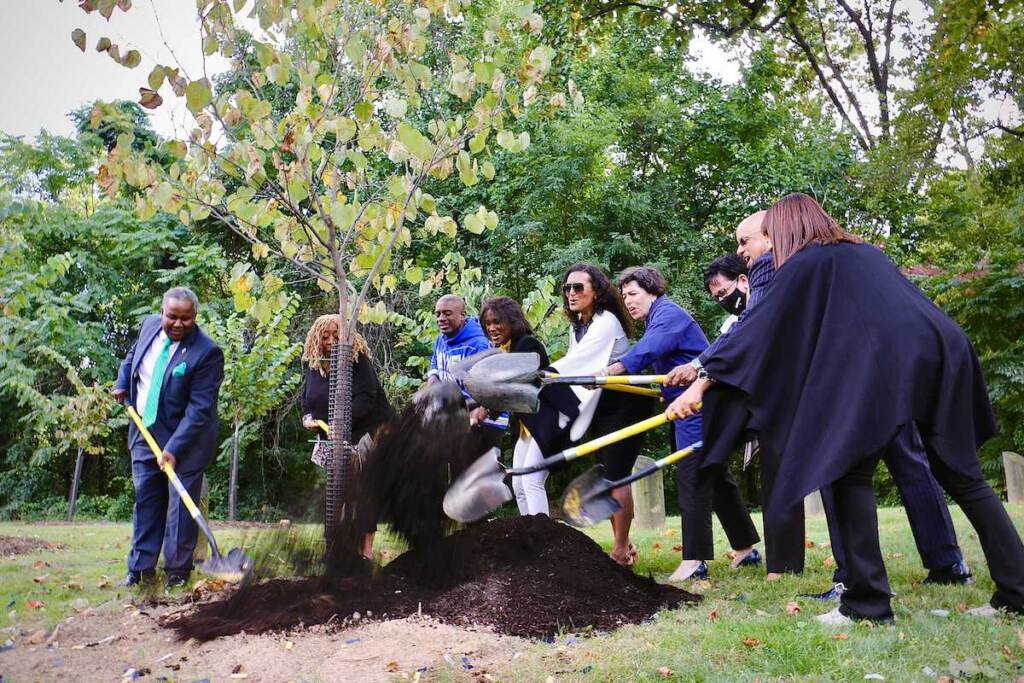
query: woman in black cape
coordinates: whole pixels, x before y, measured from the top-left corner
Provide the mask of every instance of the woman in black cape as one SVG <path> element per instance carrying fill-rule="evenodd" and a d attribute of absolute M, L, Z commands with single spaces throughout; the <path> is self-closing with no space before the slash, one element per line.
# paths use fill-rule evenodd
<path fill-rule="evenodd" d="M 878 541 L 877 513 L 872 478 L 881 454 L 904 425 L 915 422 L 925 443 L 931 469 L 944 490 L 960 505 L 979 537 L 996 590 L 989 604 L 969 611 L 975 615 L 992 616 L 999 610 L 1024 613 L 1024 546 L 1000 500 L 982 476 L 977 450 L 995 431 L 994 417 L 977 356 L 965 333 L 897 270 L 881 251 L 842 229 L 811 197 L 798 193 L 786 196 L 769 210 L 762 229 L 773 245 L 777 275 L 763 301 L 705 363 L 705 373 L 665 411 L 672 417 L 692 414 L 704 402 L 706 443 L 715 424 L 714 413 L 743 414 L 760 432 L 761 456 L 778 469 L 777 484 L 766 502 L 765 514 L 784 518 L 813 490 L 832 484 L 848 565 L 849 582 L 837 609 L 818 618 L 826 624 L 844 624 L 857 619 L 891 622 L 891 594 Z"/>

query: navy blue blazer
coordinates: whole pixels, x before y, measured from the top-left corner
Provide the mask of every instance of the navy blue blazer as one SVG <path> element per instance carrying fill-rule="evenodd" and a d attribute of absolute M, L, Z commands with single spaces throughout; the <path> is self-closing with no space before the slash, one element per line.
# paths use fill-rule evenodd
<path fill-rule="evenodd" d="M 216 449 L 219 426 L 217 408 L 219 389 L 224 377 L 224 357 L 220 347 L 196 326 L 180 343 L 167 364 L 161 389 L 156 420 L 150 431 L 161 448 L 172 453 L 179 462 L 188 461 L 190 466 L 202 466 L 211 459 Z M 140 363 L 161 329 L 161 315 L 150 315 L 143 320 L 139 336 L 121 365 L 115 388 L 127 390 L 127 399 L 133 407 L 136 401 Z M 132 421 L 129 425 L 129 446 L 134 461 L 155 457 Z"/>

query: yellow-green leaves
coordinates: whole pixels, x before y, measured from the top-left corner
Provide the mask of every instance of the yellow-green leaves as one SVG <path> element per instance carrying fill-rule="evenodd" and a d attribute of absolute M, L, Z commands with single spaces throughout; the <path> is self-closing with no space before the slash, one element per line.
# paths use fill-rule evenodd
<path fill-rule="evenodd" d="M 72 31 L 71 37 L 74 44 L 83 52 L 85 52 L 86 44 L 86 32 L 79 28 L 77 28 Z"/>
<path fill-rule="evenodd" d="M 432 159 L 434 152 L 434 147 L 427 137 L 411 126 L 403 122 L 398 125 L 398 139 L 414 157 L 423 162 L 428 162 Z"/>
<path fill-rule="evenodd" d="M 185 88 L 186 104 L 189 110 L 195 114 L 199 112 L 212 102 L 212 93 L 206 79 L 203 79 L 189 82 Z"/>
<path fill-rule="evenodd" d="M 475 213 L 466 215 L 463 219 L 463 227 L 470 232 L 476 234 L 481 234 L 487 229 L 494 229 L 498 223 L 498 216 L 494 211 L 490 211 L 481 205 Z"/>

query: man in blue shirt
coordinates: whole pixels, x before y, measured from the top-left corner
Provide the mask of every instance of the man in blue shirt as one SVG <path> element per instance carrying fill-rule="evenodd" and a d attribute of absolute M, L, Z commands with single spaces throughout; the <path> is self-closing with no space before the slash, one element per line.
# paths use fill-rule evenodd
<path fill-rule="evenodd" d="M 444 381 L 455 381 L 450 368 L 461 360 L 491 348 L 491 344 L 477 318 L 467 314 L 466 301 L 457 295 L 448 294 L 441 297 L 435 305 L 435 317 L 440 332 L 435 341 L 427 377 L 428 386 Z M 488 431 L 490 444 L 497 445 L 508 426 L 508 413 L 501 413 L 492 417 L 484 408 L 480 407 L 471 412 L 470 417 L 473 424 L 478 424 Z M 460 388 L 467 401 L 471 398 L 461 383 Z"/>
<path fill-rule="evenodd" d="M 712 509 L 717 514 L 736 553 L 733 566 L 756 564 L 760 556 L 753 547 L 760 539 L 742 500 L 738 486 L 724 467 L 717 476 L 698 479 L 701 455 L 698 451 L 679 462 L 676 467 L 683 542 L 683 560 L 669 581 L 680 581 L 707 576 L 706 561 L 714 557 L 711 517 Z M 659 271 L 651 267 L 634 267 L 626 270 L 619 276 L 619 284 L 627 310 L 632 318 L 646 322 L 645 333 L 628 353 L 605 370 L 607 374 L 638 374 L 649 367 L 656 373 L 662 374 L 679 365 L 688 363 L 708 347 L 707 338 L 692 316 L 666 296 L 667 283 Z M 697 414 L 674 422 L 674 448 L 682 448 L 701 439 L 701 415 Z M 682 393 L 682 387 L 662 386 L 662 396 L 668 403 Z"/>

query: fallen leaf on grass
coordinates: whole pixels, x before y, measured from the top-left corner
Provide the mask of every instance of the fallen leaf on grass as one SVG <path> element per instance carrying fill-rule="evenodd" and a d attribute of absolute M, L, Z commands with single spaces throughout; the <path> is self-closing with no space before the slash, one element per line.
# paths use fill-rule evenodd
<path fill-rule="evenodd" d="M 69 590 L 82 590 L 82 585 L 78 582 L 72 581 L 65 584 L 65 588 Z"/>
<path fill-rule="evenodd" d="M 662 546 L 661 543 L 654 543 L 652 547 L 656 550 L 660 550 Z"/>
<path fill-rule="evenodd" d="M 717 620 L 719 617 L 719 613 L 715 610 L 711 610 L 708 615 L 708 619 L 711 621 Z"/>
<path fill-rule="evenodd" d="M 830 569 L 835 566 L 835 561 L 833 557 L 829 555 L 823 562 L 823 566 Z"/>
<path fill-rule="evenodd" d="M 677 544 L 672 547 L 673 552 L 681 552 L 682 550 L 682 545 Z"/>
<path fill-rule="evenodd" d="M 42 601 L 34 599 L 26 600 L 26 607 L 30 609 L 39 609 L 45 605 Z"/>
<path fill-rule="evenodd" d="M 665 678 L 669 678 L 673 676 L 675 672 L 671 668 L 667 667 L 660 667 L 655 670 L 661 677 Z"/>
<path fill-rule="evenodd" d="M 399 668 L 398 661 L 392 660 L 387 663 L 385 667 L 385 671 L 391 673 L 397 672 Z"/>
<path fill-rule="evenodd" d="M 1003 645 L 1001 649 L 1004 656 L 1011 660 L 1013 659 L 1013 655 L 1009 647 L 1005 645 Z"/>
<path fill-rule="evenodd" d="M 812 548 L 816 545 L 814 541 L 809 539 L 805 541 L 805 547 L 808 548 Z"/>
<path fill-rule="evenodd" d="M 964 613 L 966 612 L 968 608 L 966 603 L 961 602 L 957 604 L 956 608 L 959 613 Z"/>
<path fill-rule="evenodd" d="M 49 574 L 42 574 L 44 575 L 37 576 L 33 578 L 33 582 L 41 584 L 44 583 L 48 580 L 49 576 Z"/>
<path fill-rule="evenodd" d="M 798 603 L 792 601 L 786 604 L 785 610 L 788 615 L 793 616 L 799 614 L 801 610 L 801 608 Z"/>
<path fill-rule="evenodd" d="M 848 634 L 844 633 L 837 633 L 832 636 L 833 641 L 834 640 L 841 641 L 845 641 L 849 638 Z"/>
<path fill-rule="evenodd" d="M 234 674 L 241 672 L 242 666 L 241 664 L 236 664 L 232 669 L 231 673 Z"/>
<path fill-rule="evenodd" d="M 97 584 L 97 588 L 101 589 L 110 587 L 111 585 L 109 578 L 103 574 Z"/>
<path fill-rule="evenodd" d="M 750 638 L 746 638 L 742 640 L 743 645 L 747 646 L 752 648 L 761 646 L 763 643 L 758 639 Z"/>
<path fill-rule="evenodd" d="M 41 569 L 45 567 L 47 567 L 50 565 L 48 563 L 41 560 L 38 560 L 33 563 L 33 568 L 37 569 Z"/>

